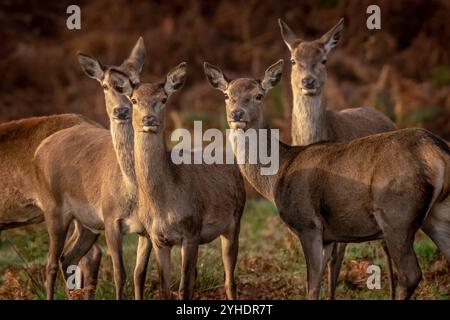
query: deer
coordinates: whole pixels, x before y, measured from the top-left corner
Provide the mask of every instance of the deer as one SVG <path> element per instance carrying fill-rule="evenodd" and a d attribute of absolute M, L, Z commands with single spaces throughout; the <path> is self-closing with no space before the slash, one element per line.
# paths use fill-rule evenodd
<path fill-rule="evenodd" d="M 282 75 L 283 59 L 267 68 L 262 79 L 240 78 L 229 81 L 219 67 L 204 63 L 205 74 L 210 84 L 225 95 L 225 105 L 228 124 L 232 131 L 230 138 L 235 157 L 244 152 L 245 163 L 239 165 L 242 175 L 256 190 L 275 204 L 282 220 L 298 238 L 305 254 L 307 269 L 307 295 L 309 299 L 319 299 L 321 278 L 335 242 L 354 243 L 376 240 L 384 240 L 398 274 L 398 299 L 409 299 L 421 280 L 422 274 L 413 247 L 415 233 L 420 227 L 434 242 L 450 262 L 450 149 L 446 142 L 425 129 L 415 128 L 381 133 L 344 142 L 328 142 L 302 146 L 289 146 L 276 139 L 270 130 L 258 144 L 267 144 L 267 150 L 271 150 L 272 138 L 279 144 L 279 170 L 275 175 L 261 175 L 261 163 L 252 164 L 248 162 L 249 143 L 239 144 L 238 140 L 244 138 L 249 130 L 270 129 L 263 111 L 263 99 L 269 90 L 279 83 Z"/>
<path fill-rule="evenodd" d="M 396 126 L 389 118 L 382 113 L 372 108 L 367 107 L 351 108 L 338 111 L 327 109 L 324 96 L 327 76 L 326 64 L 328 54 L 339 43 L 344 26 L 343 17 L 339 22 L 321 37 L 313 41 L 306 41 L 299 38 L 283 20 L 278 20 L 282 38 L 291 53 L 291 85 L 293 96 L 293 105 L 291 121 L 291 128 L 292 144 L 301 146 L 328 141 L 333 142 L 348 141 L 373 134 L 395 130 Z M 335 291 L 346 247 L 345 243 L 335 244 L 328 266 L 329 298 L 335 300 Z M 386 246 L 383 244 L 388 272 L 389 284 L 392 299 L 395 299 L 395 286 L 392 265 Z"/>
<path fill-rule="evenodd" d="M 216 164 L 185 164 L 176 165 L 172 162 L 171 153 L 165 143 L 166 116 L 165 111 L 167 102 L 171 95 L 183 87 L 186 77 L 186 63 L 182 63 L 169 71 L 164 80 L 160 82 L 144 83 L 135 86 L 125 73 L 113 70 L 111 75 L 116 85 L 114 89 L 130 100 L 133 107 L 132 123 L 134 130 L 134 148 L 136 177 L 139 190 L 139 216 L 151 238 L 159 271 L 160 283 L 160 296 L 164 299 L 171 299 L 170 282 L 171 277 L 170 256 L 172 246 L 181 246 L 181 278 L 178 297 L 184 300 L 193 298 L 199 245 L 208 243 L 220 236 L 225 277 L 224 288 L 228 299 L 236 299 L 237 295 L 234 273 L 238 255 L 240 222 L 246 197 L 243 179 L 236 165 Z"/>
<path fill-rule="evenodd" d="M 149 237 L 136 215 L 137 195 L 136 178 L 134 170 L 133 133 L 131 122 L 131 105 L 127 99 L 113 91 L 110 76 L 112 68 L 127 73 L 135 84 L 139 81 L 139 74 L 142 69 L 146 52 L 142 37 L 140 37 L 127 59 L 119 66 L 107 66 L 89 55 L 79 52 L 78 59 L 85 74 L 101 83 L 104 92 L 106 109 L 110 122 L 110 130 L 86 124 L 81 124 L 58 132 L 44 140 L 37 149 L 34 156 L 35 174 L 35 183 L 39 188 L 38 202 L 44 213 L 49 235 L 49 248 L 46 275 L 47 300 L 53 298 L 58 258 L 62 260 L 63 265 L 77 264 L 81 256 L 91 248 L 103 229 L 112 260 L 116 293 L 116 299 L 122 299 L 126 275 L 122 249 L 122 238 L 124 234 L 133 233 L 139 236 L 134 274 L 135 299 L 142 300 L 148 262 L 152 247 Z M 72 220 L 76 221 L 86 230 L 90 231 L 82 236 L 69 252 L 62 252 L 68 224 Z"/>
<path fill-rule="evenodd" d="M 44 222 L 44 215 L 37 203 L 36 193 L 33 187 L 32 180 L 34 169 L 32 160 L 35 150 L 44 139 L 63 129 L 91 121 L 81 115 L 71 114 L 61 114 L 48 116 L 34 117 L 12 121 L 0 124 L 0 188 L 2 192 L 0 198 L 0 231 Z M 80 261 L 80 266 L 83 277 L 82 285 L 86 289 L 84 299 L 92 299 L 95 292 L 98 272 L 102 254 L 98 246 L 94 246 Z M 75 226 L 71 231 L 65 250 L 72 245 L 79 235 L 79 227 Z"/>

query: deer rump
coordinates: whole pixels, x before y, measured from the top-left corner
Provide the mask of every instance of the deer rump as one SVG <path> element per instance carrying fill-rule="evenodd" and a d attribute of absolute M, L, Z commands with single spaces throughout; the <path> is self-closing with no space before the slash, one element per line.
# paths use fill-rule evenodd
<path fill-rule="evenodd" d="M 38 207 L 32 182 L 33 172 L 34 174 L 33 158 L 35 150 L 44 139 L 61 130 L 83 123 L 94 123 L 82 116 L 73 114 L 58 115 L 28 118 L 26 119 L 4 123 L 0 125 L 0 165 L 2 169 L 0 172 L 0 190 L 2 190 L 2 195 L 0 198 L 0 230 L 13 228 L 42 222 L 44 218 L 42 210 Z"/>
<path fill-rule="evenodd" d="M 419 129 L 405 129 L 394 132 L 379 134 L 345 143 L 324 143 L 301 147 L 302 151 L 297 155 L 286 169 L 284 176 L 279 182 L 276 191 L 276 202 L 283 220 L 288 223 L 296 218 L 285 215 L 289 212 L 297 212 L 298 216 L 311 215 L 320 220 L 323 227 L 323 242 L 360 242 L 382 238 L 383 229 L 409 225 L 422 225 L 425 217 L 435 203 L 444 201 L 448 196 L 450 148 L 442 139 L 425 130 Z M 450 214 L 446 214 L 446 220 L 450 220 Z"/>

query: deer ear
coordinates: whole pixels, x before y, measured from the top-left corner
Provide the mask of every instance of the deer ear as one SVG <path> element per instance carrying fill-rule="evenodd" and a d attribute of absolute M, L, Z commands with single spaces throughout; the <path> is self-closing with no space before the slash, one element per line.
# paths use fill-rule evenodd
<path fill-rule="evenodd" d="M 277 85 L 280 81 L 281 80 L 283 63 L 284 63 L 282 59 L 281 59 L 275 63 L 268 68 L 265 72 L 265 74 L 264 78 L 261 83 L 262 88 L 267 92 L 270 89 Z"/>
<path fill-rule="evenodd" d="M 344 26 L 344 20 L 342 17 L 339 22 L 331 29 L 321 37 L 319 41 L 324 45 L 325 50 L 327 54 L 331 51 L 331 49 L 335 47 L 340 39 Z"/>
<path fill-rule="evenodd" d="M 215 88 L 222 91 L 222 92 L 226 91 L 229 82 L 226 77 L 221 70 L 221 69 L 215 66 L 208 63 L 209 62 L 204 62 L 204 72 L 206 76 L 209 83 Z"/>
<path fill-rule="evenodd" d="M 88 55 L 81 52 L 78 52 L 78 60 L 84 73 L 89 77 L 95 79 L 99 81 L 103 81 L 105 67 L 97 60 L 94 58 Z"/>
<path fill-rule="evenodd" d="M 139 38 L 131 52 L 128 58 L 123 62 L 121 67 L 130 75 L 130 80 L 135 84 L 139 83 L 139 74 L 141 73 L 144 63 L 146 55 L 146 50 L 143 38 L 139 36 Z"/>
<path fill-rule="evenodd" d="M 289 50 L 293 51 L 292 50 L 300 41 L 293 31 L 291 29 L 283 20 L 279 19 L 278 18 L 278 23 L 280 27 L 282 38 L 285 43 L 289 49 Z"/>
<path fill-rule="evenodd" d="M 126 96 L 131 97 L 133 89 L 132 84 L 129 77 L 127 75 L 120 71 L 112 68 L 109 74 L 109 85 L 118 93 Z"/>
<path fill-rule="evenodd" d="M 170 95 L 183 87 L 184 83 L 185 83 L 187 70 L 187 66 L 186 62 L 182 62 L 168 73 L 164 84 L 164 89 L 167 94 Z"/>

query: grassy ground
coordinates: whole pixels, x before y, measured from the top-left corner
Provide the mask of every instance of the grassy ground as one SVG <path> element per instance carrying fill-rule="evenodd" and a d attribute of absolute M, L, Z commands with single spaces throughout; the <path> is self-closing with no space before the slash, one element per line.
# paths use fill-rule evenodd
<path fill-rule="evenodd" d="M 240 239 L 240 251 L 237 271 L 239 294 L 240 299 L 305 299 L 305 284 L 306 269 L 304 256 L 296 239 L 281 222 L 274 207 L 266 200 L 254 199 L 248 201 L 242 223 Z M 48 239 L 44 224 L 3 232 L 1 236 L 0 253 L 0 299 L 44 299 L 44 274 Z M 337 299 L 389 299 L 389 294 L 382 249 L 377 242 L 358 245 L 348 245 L 337 294 Z M 425 276 L 415 294 L 416 299 L 450 299 L 450 266 L 427 237 L 420 233 L 417 237 L 415 248 Z M 220 299 L 225 297 L 223 291 L 223 270 L 220 255 L 220 244 L 218 240 L 201 247 L 198 265 L 199 271 L 196 292 L 196 299 Z M 96 299 L 114 299 L 114 292 L 111 261 L 105 253 L 102 263 Z M 128 299 L 133 299 L 132 271 L 134 266 L 134 252 L 136 244 L 136 236 L 127 236 L 124 244 L 125 258 L 129 275 L 125 292 Z M 149 299 L 157 298 L 157 288 L 158 284 L 155 261 L 151 257 L 144 296 Z M 383 274 L 380 290 L 369 290 L 366 285 L 367 276 L 366 269 L 370 264 L 376 264 L 381 267 Z M 172 255 L 174 269 L 172 286 L 175 296 L 179 280 L 179 250 L 175 248 Z M 59 279 L 56 298 L 65 299 L 62 283 Z M 326 280 L 322 288 L 322 297 L 326 298 Z M 108 252 L 102 238 L 101 243 L 104 253 Z"/>

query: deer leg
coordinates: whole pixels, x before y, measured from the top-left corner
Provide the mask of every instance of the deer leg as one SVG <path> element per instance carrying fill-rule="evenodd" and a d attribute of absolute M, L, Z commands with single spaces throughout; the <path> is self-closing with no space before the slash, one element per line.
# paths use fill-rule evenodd
<path fill-rule="evenodd" d="M 123 257 L 122 236 L 120 231 L 120 227 L 118 221 L 114 221 L 114 223 L 107 223 L 105 220 L 105 235 L 107 244 L 112 260 L 113 267 L 114 273 L 114 277 L 116 292 L 116 299 L 119 300 L 123 299 L 123 291 L 126 279 L 126 274 L 125 265 Z"/>
<path fill-rule="evenodd" d="M 328 291 L 330 300 L 335 300 L 335 293 L 342 264 L 345 254 L 346 247 L 347 243 L 334 243 L 330 246 L 332 246 L 332 251 L 330 256 L 330 260 L 328 262 Z"/>
<path fill-rule="evenodd" d="M 143 236 L 139 235 L 136 258 L 136 264 L 134 272 L 135 299 L 136 300 L 143 300 L 145 282 L 147 270 L 149 259 L 151 253 L 152 247 L 151 239 L 147 235 Z"/>
<path fill-rule="evenodd" d="M 184 239 L 182 243 L 182 271 L 179 292 L 179 297 L 183 300 L 188 300 L 192 299 L 194 291 L 195 281 L 195 273 L 197 261 L 198 253 L 198 248 L 199 244 L 198 240 L 194 239 Z"/>
<path fill-rule="evenodd" d="M 237 298 L 236 285 L 234 275 L 238 254 L 239 244 L 239 232 L 240 228 L 239 223 L 229 231 L 221 236 L 222 258 L 224 267 L 225 275 L 225 289 L 228 300 L 234 300 Z"/>
<path fill-rule="evenodd" d="M 307 268 L 307 283 L 308 299 L 313 300 L 319 299 L 320 291 L 321 278 L 324 270 L 326 258 L 331 254 L 333 243 L 328 244 L 324 247 L 320 230 L 316 229 L 304 231 L 300 234 L 300 239 L 306 260 Z"/>
<path fill-rule="evenodd" d="M 83 277 L 84 299 L 87 300 L 91 300 L 95 298 L 95 295 L 98 277 L 99 270 L 102 256 L 102 251 L 98 245 L 94 245 L 88 252 L 85 256 L 82 257 L 79 263 Z"/>
<path fill-rule="evenodd" d="M 64 248 L 65 241 L 68 229 L 69 223 L 63 221 L 62 213 L 60 208 L 55 206 L 51 211 L 43 211 L 48 212 L 52 215 L 46 219 L 49 237 L 49 245 L 48 258 L 46 270 L 46 282 L 47 300 L 53 300 L 54 296 L 54 288 L 59 265 L 59 261 Z"/>
<path fill-rule="evenodd" d="M 155 254 L 156 260 L 158 267 L 160 283 L 160 298 L 166 300 L 171 299 L 170 282 L 171 278 L 171 261 L 170 254 L 171 248 L 167 246 L 160 247 L 157 243 L 153 242 L 153 247 Z"/>
<path fill-rule="evenodd" d="M 414 237 L 412 236 L 399 238 L 398 236 L 385 236 L 385 240 L 391 256 L 399 274 L 398 279 L 398 292 L 397 299 L 401 300 L 405 300 L 410 298 L 420 281 L 421 281 L 422 275 L 420 267 L 413 249 L 413 245 Z"/>
<path fill-rule="evenodd" d="M 396 294 L 395 276 L 394 273 L 393 269 L 392 260 L 387 246 L 384 240 L 380 243 L 382 243 L 382 247 L 384 252 L 385 262 L 386 266 L 388 270 L 388 276 L 390 295 L 392 300 L 395 300 Z"/>
<path fill-rule="evenodd" d="M 99 269 L 102 255 L 101 249 L 95 244 L 80 260 L 78 264 L 81 270 L 82 278 L 82 285 L 84 289 L 84 299 L 89 300 L 94 299 L 95 295 Z M 71 250 L 74 250 L 74 247 L 78 245 L 77 242 L 80 238 L 80 232 L 81 225 L 78 221 L 74 220 L 73 226 L 69 237 L 64 248 L 63 255 Z M 68 270 L 61 266 L 62 270 L 63 277 L 65 278 L 65 274 L 64 270 Z"/>
<path fill-rule="evenodd" d="M 429 215 L 422 226 L 422 230 L 427 234 L 438 247 L 448 261 L 450 262 L 450 212 L 446 207 L 445 210 L 443 209 L 438 210 L 434 209 Z"/>
<path fill-rule="evenodd" d="M 64 279 L 67 285 L 68 276 L 67 271 L 69 266 L 73 265 L 77 266 L 82 258 L 89 252 L 98 238 L 99 234 L 94 233 L 88 229 L 80 225 L 79 224 L 75 232 L 77 236 L 71 246 L 64 251 L 62 256 L 60 260 L 61 264 L 62 272 Z M 97 271 L 93 271 L 98 273 L 98 265 L 95 260 L 93 267 L 97 267 Z M 66 286 L 67 291 L 69 294 L 71 290 Z M 91 265 L 89 262 L 89 268 Z"/>

